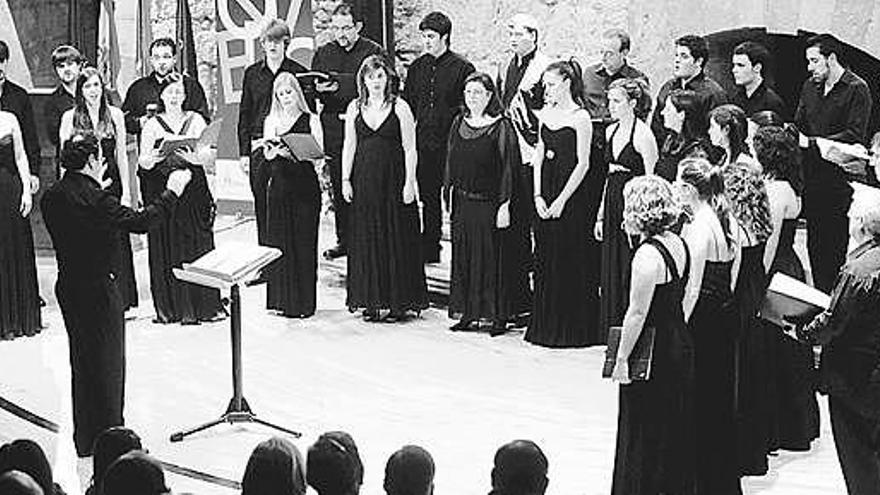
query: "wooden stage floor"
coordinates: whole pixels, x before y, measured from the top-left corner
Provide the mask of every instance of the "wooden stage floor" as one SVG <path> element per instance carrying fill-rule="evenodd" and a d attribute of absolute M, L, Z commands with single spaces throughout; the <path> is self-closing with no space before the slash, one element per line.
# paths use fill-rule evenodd
<path fill-rule="evenodd" d="M 303 438 L 293 441 L 303 453 L 321 432 L 336 429 L 348 430 L 356 439 L 365 465 L 364 495 L 381 495 L 385 460 L 396 448 L 413 442 L 430 450 L 437 465 L 436 494 L 488 494 L 493 454 L 499 445 L 515 438 L 533 439 L 544 449 L 550 459 L 549 494 L 588 495 L 609 493 L 616 430 L 617 386 L 599 377 L 604 348 L 549 350 L 525 344 L 520 331 L 494 339 L 483 333 L 449 333 L 445 311 L 433 308 L 404 324 L 368 324 L 344 310 L 344 282 L 338 264 L 321 264 L 317 314 L 309 320 L 292 320 L 267 314 L 263 309 L 264 287 L 243 289 L 243 351 L 245 396 L 259 417 L 303 432 Z M 143 297 L 127 326 L 127 369 L 126 422 L 143 437 L 146 447 L 162 461 L 219 478 L 220 484 L 170 472 L 169 483 L 176 493 L 235 494 L 222 480 L 239 481 L 251 449 L 273 433 L 260 425 L 224 425 L 175 444 L 168 441 L 170 433 L 215 418 L 224 410 L 231 395 L 229 334 L 227 321 L 197 327 L 153 324 L 144 250 L 135 255 Z M 43 314 L 48 327 L 40 336 L 0 343 L 0 396 L 62 426 L 57 436 L 0 409 L 0 442 L 27 436 L 38 440 L 50 454 L 58 478 L 67 492 L 75 495 L 90 476 L 90 460 L 76 460 L 70 436 L 69 376 L 66 335 L 51 290 L 55 275 L 53 259 L 40 258 L 41 291 L 50 301 Z M 826 401 L 822 397 L 822 435 L 810 453 L 784 453 L 772 459 L 770 475 L 743 480 L 746 494 L 800 495 L 845 493 L 828 424 Z M 218 242 L 255 239 L 253 222 L 246 222 L 217 234 Z M 326 221 L 322 228 L 322 248 L 333 237 Z"/>

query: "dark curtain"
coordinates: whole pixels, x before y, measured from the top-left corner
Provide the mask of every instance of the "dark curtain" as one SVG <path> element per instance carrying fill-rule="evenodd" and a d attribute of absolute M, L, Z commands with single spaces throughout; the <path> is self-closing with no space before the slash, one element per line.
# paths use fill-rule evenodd
<path fill-rule="evenodd" d="M 355 9 L 359 9 L 364 17 L 364 26 L 362 34 L 380 44 L 393 56 L 394 50 L 393 25 L 393 0 L 356 0 L 352 3 Z"/>
<path fill-rule="evenodd" d="M 90 64 L 94 64 L 96 60 L 97 50 L 98 26 L 98 22 L 100 10 L 100 0 L 68 0 L 68 37 L 70 43 L 78 48 L 86 58 Z"/>

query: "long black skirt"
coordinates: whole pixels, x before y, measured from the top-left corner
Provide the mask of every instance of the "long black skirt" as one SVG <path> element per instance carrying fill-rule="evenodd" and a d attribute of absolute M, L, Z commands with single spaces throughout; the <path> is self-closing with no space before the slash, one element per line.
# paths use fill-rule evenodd
<path fill-rule="evenodd" d="M 29 219 L 21 216 L 19 210 L 22 187 L 19 178 L 0 165 L 0 340 L 12 339 L 16 337 L 36 335 L 41 327 L 41 320 L 33 238 Z"/>

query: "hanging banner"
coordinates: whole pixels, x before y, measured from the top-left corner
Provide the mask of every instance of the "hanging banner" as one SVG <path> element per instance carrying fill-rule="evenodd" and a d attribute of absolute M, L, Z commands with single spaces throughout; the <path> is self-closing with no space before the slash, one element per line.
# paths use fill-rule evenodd
<path fill-rule="evenodd" d="M 261 30 L 270 19 L 284 19 L 291 28 L 292 39 L 288 49 L 289 56 L 307 67 L 311 66 L 311 59 L 314 52 L 314 31 L 312 16 L 311 0 L 216 0 L 217 23 L 218 74 L 217 117 L 223 119 L 220 139 L 218 145 L 216 193 L 219 200 L 252 201 L 247 175 L 239 166 L 237 133 L 238 109 L 241 97 L 242 83 L 245 68 L 263 57 L 258 39 Z"/>

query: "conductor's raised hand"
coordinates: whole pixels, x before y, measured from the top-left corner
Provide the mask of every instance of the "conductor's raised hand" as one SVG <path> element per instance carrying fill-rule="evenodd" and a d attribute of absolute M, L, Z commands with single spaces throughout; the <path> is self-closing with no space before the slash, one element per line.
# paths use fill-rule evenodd
<path fill-rule="evenodd" d="M 181 196 L 184 190 L 191 180 L 193 174 L 187 169 L 177 169 L 170 173 L 167 180 L 166 187 L 177 195 L 178 197 Z"/>
<path fill-rule="evenodd" d="M 353 198 L 353 189 L 350 180 L 346 179 L 342 181 L 342 192 L 343 198 L 346 202 L 351 203 Z"/>

